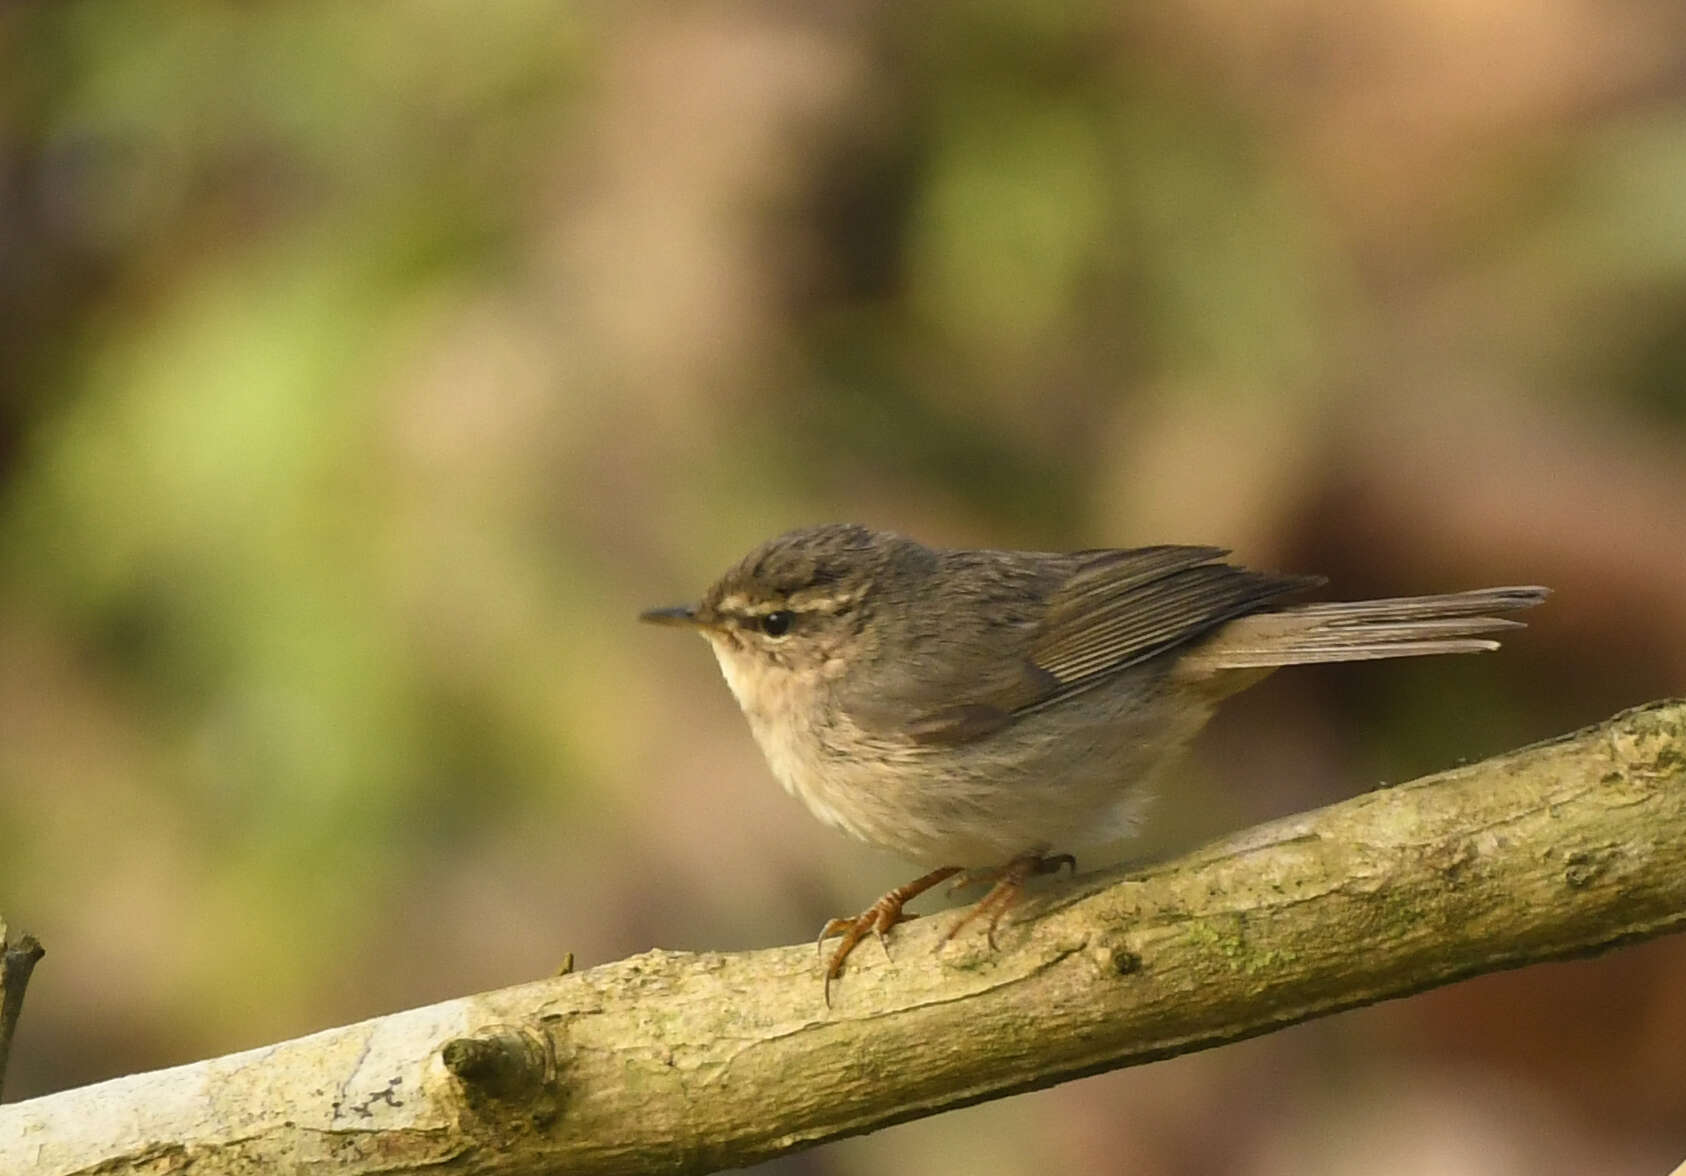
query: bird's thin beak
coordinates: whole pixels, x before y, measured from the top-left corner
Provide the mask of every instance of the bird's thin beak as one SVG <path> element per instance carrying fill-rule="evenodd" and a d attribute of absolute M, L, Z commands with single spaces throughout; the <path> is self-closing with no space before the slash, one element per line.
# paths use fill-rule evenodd
<path fill-rule="evenodd" d="M 700 628 L 704 625 L 693 606 L 675 606 L 646 610 L 639 615 L 639 619 L 644 622 L 670 626 Z"/>

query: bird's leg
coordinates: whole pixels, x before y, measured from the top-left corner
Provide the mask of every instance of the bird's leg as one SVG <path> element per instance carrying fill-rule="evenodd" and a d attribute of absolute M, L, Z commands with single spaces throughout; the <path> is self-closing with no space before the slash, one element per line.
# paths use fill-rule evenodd
<path fill-rule="evenodd" d="M 960 867 L 949 866 L 938 868 L 908 883 L 890 890 L 860 914 L 850 918 L 833 918 L 826 923 L 816 941 L 817 950 L 832 935 L 842 935 L 842 941 L 831 957 L 825 973 L 825 999 L 829 1008 L 829 986 L 831 981 L 839 976 L 845 959 L 869 931 L 876 936 L 888 957 L 885 933 L 899 923 L 918 916 L 903 912 L 904 904 L 961 871 Z"/>
<path fill-rule="evenodd" d="M 961 872 L 951 885 L 950 890 L 988 881 L 994 883 L 990 890 L 951 926 L 937 942 L 937 949 L 954 937 L 963 927 L 981 915 L 988 915 L 986 938 L 992 950 L 996 948 L 993 932 L 1002 917 L 1018 900 L 1024 886 L 1032 877 L 1056 872 L 1063 866 L 1068 866 L 1075 875 L 1076 859 L 1070 854 L 1046 855 L 1040 850 L 1019 855 L 1002 866 Z"/>

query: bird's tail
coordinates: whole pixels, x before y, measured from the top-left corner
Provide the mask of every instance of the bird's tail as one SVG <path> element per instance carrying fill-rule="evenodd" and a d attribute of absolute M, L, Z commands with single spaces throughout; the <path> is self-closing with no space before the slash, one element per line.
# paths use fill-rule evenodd
<path fill-rule="evenodd" d="M 1266 668 L 1288 665 L 1497 650 L 1499 641 L 1482 635 L 1523 626 L 1520 622 L 1492 615 L 1539 605 L 1549 594 L 1549 589 L 1535 586 L 1508 586 L 1448 594 L 1348 602 L 1310 603 L 1242 617 L 1224 626 L 1188 656 L 1193 672 Z"/>

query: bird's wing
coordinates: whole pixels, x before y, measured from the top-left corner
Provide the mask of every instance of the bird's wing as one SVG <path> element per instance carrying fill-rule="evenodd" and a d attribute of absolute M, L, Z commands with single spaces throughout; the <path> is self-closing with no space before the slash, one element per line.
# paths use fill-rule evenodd
<path fill-rule="evenodd" d="M 992 660 L 973 658 L 965 677 L 948 683 L 949 705 L 901 713 L 902 733 L 920 744 L 964 743 L 987 736 L 1021 716 L 1098 685 L 1119 672 L 1196 639 L 1232 618 L 1261 610 L 1281 596 L 1320 584 L 1322 578 L 1265 574 L 1218 562 L 1226 552 L 1216 548 L 1166 546 L 1126 550 L 1100 550 L 1073 554 L 1064 575 L 1055 578 L 1027 622 L 1029 642 L 1005 643 Z M 921 698 L 944 697 L 936 682 L 926 681 Z"/>

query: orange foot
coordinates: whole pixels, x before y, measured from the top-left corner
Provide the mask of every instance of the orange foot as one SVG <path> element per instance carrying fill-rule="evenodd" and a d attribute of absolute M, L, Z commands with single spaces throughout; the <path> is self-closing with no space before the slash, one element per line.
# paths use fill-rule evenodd
<path fill-rule="evenodd" d="M 936 869 L 911 882 L 887 892 L 863 912 L 851 918 L 833 918 L 825 924 L 816 942 L 817 949 L 831 936 L 841 934 L 842 941 L 831 957 L 825 973 L 824 992 L 826 1006 L 830 1007 L 829 984 L 840 975 L 845 959 L 870 930 L 877 938 L 888 956 L 885 933 L 899 923 L 918 916 L 903 912 L 904 904 L 945 880 L 962 872 L 960 867 L 949 866 Z"/>
<path fill-rule="evenodd" d="M 985 882 L 993 882 L 991 889 L 949 928 L 935 946 L 938 950 L 964 927 L 979 916 L 987 914 L 986 938 L 992 950 L 996 948 L 994 932 L 1002 917 L 1020 898 L 1024 885 L 1034 876 L 1058 872 L 1061 866 L 1068 866 L 1075 875 L 1076 860 L 1070 853 L 1047 856 L 1039 851 L 1019 855 L 1001 867 L 962 871 L 950 887 L 950 891 Z"/>

